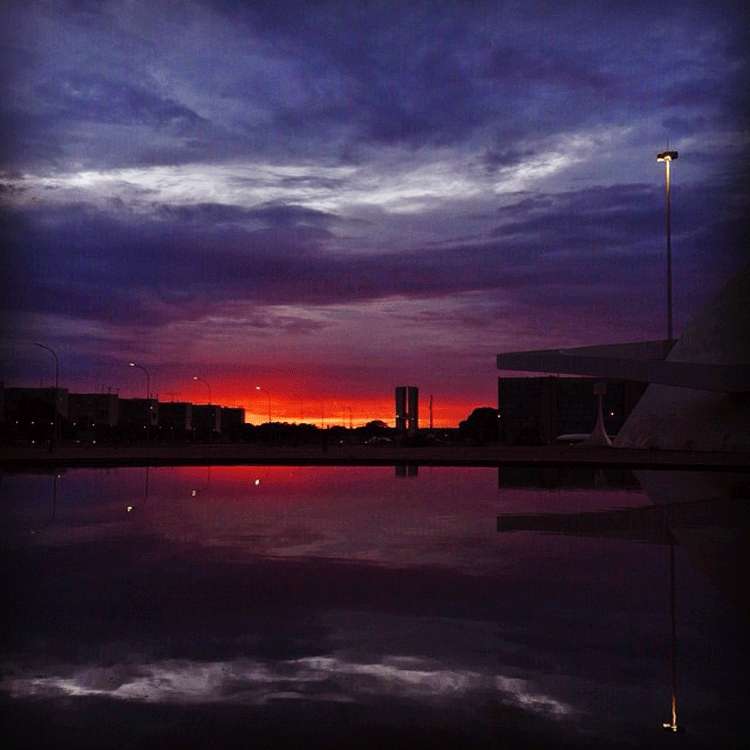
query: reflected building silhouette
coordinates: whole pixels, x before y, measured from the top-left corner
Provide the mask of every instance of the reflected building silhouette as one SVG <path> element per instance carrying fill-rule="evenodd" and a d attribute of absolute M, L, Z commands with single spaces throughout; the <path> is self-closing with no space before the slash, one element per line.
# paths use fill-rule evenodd
<path fill-rule="evenodd" d="M 661 509 L 649 506 L 635 508 L 575 513 L 552 513 L 506 514 L 497 517 L 497 531 L 502 532 L 528 531 L 584 537 L 611 538 L 666 545 L 673 543 L 673 538 L 665 521 Z"/>
<path fill-rule="evenodd" d="M 661 723 L 668 732 L 680 732 L 682 728 L 678 723 L 678 651 L 675 546 L 681 545 L 692 563 L 705 572 L 718 589 L 722 591 L 744 617 L 748 619 L 747 597 L 740 576 L 747 564 L 750 523 L 750 475 L 733 473 L 700 473 L 685 471 L 638 471 L 635 475 L 655 505 L 632 508 L 576 513 L 503 514 L 497 517 L 497 531 L 502 532 L 530 531 L 584 537 L 609 538 L 663 545 L 668 549 L 670 627 L 670 661 L 671 707 L 669 721 Z"/>
<path fill-rule="evenodd" d="M 498 467 L 498 487 L 520 489 L 546 489 L 550 490 L 567 489 L 579 489 L 583 490 L 596 489 L 601 491 L 616 490 L 626 490 L 641 491 L 641 486 L 632 471 L 628 469 L 591 467 L 569 464 L 567 465 L 542 467 L 518 465 L 503 465 Z"/>
<path fill-rule="evenodd" d="M 716 527 L 733 529 L 750 527 L 750 509 L 744 500 L 731 497 L 721 497 L 660 506 L 651 505 L 639 507 L 575 513 L 551 513 L 505 514 L 497 517 L 497 528 L 499 532 L 530 531 L 586 537 L 615 538 L 633 541 L 670 545 L 679 541 L 673 532 L 674 528 L 695 530 Z"/>
<path fill-rule="evenodd" d="M 506 514 L 497 518 L 497 528 L 499 532 L 523 531 L 534 531 L 584 537 L 610 538 L 666 545 L 669 550 L 669 588 L 671 635 L 670 640 L 671 706 L 670 721 L 662 723 L 662 728 L 672 732 L 678 732 L 677 713 L 677 634 L 674 539 L 670 530 L 667 509 L 651 506 L 637 508 L 578 513 L 556 514 L 543 513 L 537 514 Z"/>

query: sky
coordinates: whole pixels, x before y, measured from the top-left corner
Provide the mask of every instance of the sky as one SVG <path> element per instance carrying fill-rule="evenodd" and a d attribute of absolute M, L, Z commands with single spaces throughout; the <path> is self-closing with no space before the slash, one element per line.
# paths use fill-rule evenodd
<path fill-rule="evenodd" d="M 497 352 L 656 338 L 665 336 L 664 170 L 654 157 L 669 144 L 681 154 L 673 169 L 672 198 L 675 326 L 678 331 L 746 261 L 749 37 L 741 3 L 718 2 L 507 2 L 27 2 L 3 3 L 0 197 L 4 239 L 0 376 L 7 386 L 50 384 L 53 360 L 32 342 L 50 345 L 60 357 L 61 385 L 77 392 L 117 389 L 122 396 L 144 395 L 144 374 L 126 363 L 134 360 L 149 369 L 152 389 L 163 400 L 206 401 L 209 382 L 213 402 L 246 407 L 249 421 L 272 419 L 337 422 L 393 418 L 393 387 L 404 383 L 420 387 L 423 417 L 431 394 L 436 425 L 454 425 L 475 407 L 497 403 Z"/>

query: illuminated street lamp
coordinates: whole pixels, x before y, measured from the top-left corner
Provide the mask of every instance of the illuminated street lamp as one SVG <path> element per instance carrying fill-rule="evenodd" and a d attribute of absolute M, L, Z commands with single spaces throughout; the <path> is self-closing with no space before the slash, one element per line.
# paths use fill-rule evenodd
<path fill-rule="evenodd" d="M 129 366 L 132 367 L 137 368 L 141 370 L 145 373 L 146 377 L 146 400 L 150 399 L 150 374 L 148 370 L 143 366 L 134 362 L 129 362 Z"/>
<path fill-rule="evenodd" d="M 666 230 L 667 252 L 667 338 L 670 343 L 673 338 L 672 295 L 672 273 L 671 250 L 671 194 L 670 190 L 671 184 L 670 166 L 672 161 L 678 159 L 678 152 L 675 150 L 668 150 L 657 154 L 657 161 L 665 163 L 665 187 L 666 209 Z"/>
<path fill-rule="evenodd" d="M 191 378 L 195 381 L 203 383 L 207 387 L 208 391 L 208 397 L 209 395 L 208 402 L 210 406 L 212 399 L 211 386 L 206 380 L 198 376 L 194 376 Z"/>
<path fill-rule="evenodd" d="M 267 399 L 268 415 L 268 419 L 269 425 L 271 422 L 271 408 L 270 393 L 267 391 L 265 391 Z M 260 391 L 262 390 L 260 386 L 256 385 L 255 389 L 256 391 Z"/>

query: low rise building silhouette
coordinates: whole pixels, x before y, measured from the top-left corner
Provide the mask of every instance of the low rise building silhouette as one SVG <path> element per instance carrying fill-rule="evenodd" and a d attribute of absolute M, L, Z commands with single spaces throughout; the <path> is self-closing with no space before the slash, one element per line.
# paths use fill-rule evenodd
<path fill-rule="evenodd" d="M 245 409 L 238 407 L 221 407 L 220 423 L 222 435 L 234 439 L 240 436 L 245 423 Z"/>
<path fill-rule="evenodd" d="M 195 432 L 200 435 L 208 436 L 222 432 L 222 407 L 211 404 L 192 404 L 192 422 Z"/>
<path fill-rule="evenodd" d="M 159 426 L 159 402 L 155 399 L 131 398 L 131 399 L 119 399 L 119 417 L 120 426 L 126 428 L 149 429 Z"/>
<path fill-rule="evenodd" d="M 68 399 L 69 407 L 68 411 L 69 420 L 73 426 L 99 426 L 116 427 L 119 422 L 119 398 L 117 394 L 107 393 L 70 393 Z"/>
<path fill-rule="evenodd" d="M 603 397 L 604 424 L 609 435 L 617 434 L 645 390 L 646 384 L 628 380 L 545 376 L 540 377 L 499 377 L 498 381 L 499 441 L 510 444 L 550 444 L 560 435 L 573 434 L 585 435 L 590 433 L 596 419 L 597 400 L 594 388 L 596 383 L 606 383 L 606 392 Z"/>
<path fill-rule="evenodd" d="M 186 402 L 167 402 L 159 404 L 159 421 L 160 425 L 163 429 L 171 431 L 177 434 L 189 432 L 193 430 L 193 404 Z"/>

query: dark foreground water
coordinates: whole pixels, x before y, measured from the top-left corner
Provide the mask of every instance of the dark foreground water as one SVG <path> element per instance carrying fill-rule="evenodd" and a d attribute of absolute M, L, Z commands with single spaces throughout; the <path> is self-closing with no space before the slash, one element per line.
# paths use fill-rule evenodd
<path fill-rule="evenodd" d="M 0 487 L 0 511 L 6 612 L 1 659 L 2 744 L 28 748 L 303 747 L 740 747 L 745 745 L 747 605 L 738 568 L 748 546 L 747 517 L 750 475 L 568 470 L 419 468 L 284 467 L 70 470 L 60 474 L 4 475 Z M 678 725 L 686 729 L 674 735 L 661 727 L 671 717 L 673 653 L 676 657 Z"/>

